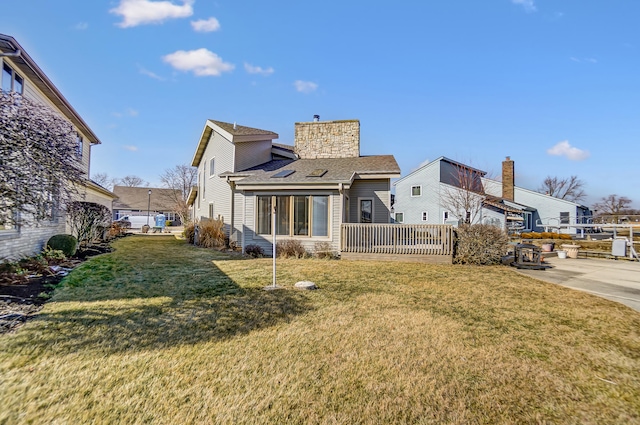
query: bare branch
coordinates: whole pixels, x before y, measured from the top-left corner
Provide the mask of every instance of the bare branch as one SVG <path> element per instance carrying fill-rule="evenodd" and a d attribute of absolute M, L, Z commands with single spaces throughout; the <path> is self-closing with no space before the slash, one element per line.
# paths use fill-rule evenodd
<path fill-rule="evenodd" d="M 188 196 L 192 186 L 196 185 L 196 179 L 197 169 L 188 165 L 182 164 L 166 170 L 160 177 L 164 187 L 175 190 L 165 195 L 170 197 L 169 201 L 172 202 L 182 222 L 185 223 L 189 221 L 189 208 L 187 204 Z"/>
<path fill-rule="evenodd" d="M 466 223 L 474 223 L 481 212 L 483 202 L 486 197 L 482 183 L 481 174 L 476 170 L 461 164 L 451 164 L 454 168 L 442 189 L 440 200 L 442 207 L 447 209 L 453 213 L 458 219 Z"/>
<path fill-rule="evenodd" d="M 556 177 L 547 176 L 538 190 L 538 192 L 547 194 L 551 196 L 573 202 L 577 202 L 584 199 L 587 196 L 583 189 L 584 185 L 584 182 L 574 175 L 570 177 L 561 179 Z"/>
<path fill-rule="evenodd" d="M 77 134 L 72 125 L 49 107 L 22 97 L 21 94 L 1 92 L 0 97 L 0 182 L 0 227 L 8 228 L 22 224 L 33 224 L 55 218 L 56 212 L 64 205 L 73 200 L 86 177 L 75 154 Z"/>
<path fill-rule="evenodd" d="M 600 216 L 609 214 L 615 223 L 619 222 L 620 215 L 628 213 L 627 208 L 632 204 L 632 200 L 624 196 L 618 197 L 616 194 L 612 194 L 605 197 L 602 197 L 600 202 L 596 203 L 593 207 Z"/>
<path fill-rule="evenodd" d="M 113 185 L 132 187 L 146 187 L 150 184 L 143 179 L 137 176 L 133 175 L 128 175 L 122 178 L 113 178 Z"/>

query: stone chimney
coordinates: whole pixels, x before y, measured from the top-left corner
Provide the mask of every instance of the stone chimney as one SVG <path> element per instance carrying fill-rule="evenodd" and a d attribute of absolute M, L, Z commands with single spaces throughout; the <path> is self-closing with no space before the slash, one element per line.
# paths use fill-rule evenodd
<path fill-rule="evenodd" d="M 515 185 L 514 168 L 514 161 L 511 160 L 509 156 L 507 156 L 505 161 L 502 162 L 502 198 L 507 200 L 514 201 L 514 189 Z"/>
<path fill-rule="evenodd" d="M 295 151 L 301 159 L 330 158 L 339 158 L 360 157 L 360 125 L 359 120 L 319 121 L 319 116 L 314 116 L 314 122 L 301 122 L 295 123 Z"/>

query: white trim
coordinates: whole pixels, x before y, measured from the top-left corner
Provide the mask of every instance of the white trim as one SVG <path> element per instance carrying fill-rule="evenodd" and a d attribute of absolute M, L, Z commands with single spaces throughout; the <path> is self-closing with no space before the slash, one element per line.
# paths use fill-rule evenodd
<path fill-rule="evenodd" d="M 442 215 L 442 224 L 446 224 L 446 221 L 450 219 L 451 215 L 450 212 L 445 210 Z"/>
<path fill-rule="evenodd" d="M 427 211 L 422 211 L 421 217 L 421 221 L 426 222 L 430 221 L 429 220 L 429 212 Z"/>
<path fill-rule="evenodd" d="M 394 215 L 394 220 L 396 223 L 400 223 L 400 224 L 404 223 L 404 212 L 395 212 Z M 398 221 L 397 219 L 397 215 L 400 214 L 402 215 L 402 221 Z"/>
<path fill-rule="evenodd" d="M 210 171 L 209 169 L 209 178 L 212 178 L 216 176 L 215 169 L 215 156 L 212 156 L 212 157 L 208 159 Z M 213 167 L 211 163 L 211 162 L 213 161 Z"/>

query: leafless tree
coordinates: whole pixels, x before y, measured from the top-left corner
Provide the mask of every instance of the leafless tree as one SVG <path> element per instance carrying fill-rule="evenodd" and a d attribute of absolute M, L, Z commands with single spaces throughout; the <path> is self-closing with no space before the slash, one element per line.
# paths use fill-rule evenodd
<path fill-rule="evenodd" d="M 122 178 L 117 178 L 113 179 L 113 185 L 132 187 L 144 187 L 149 186 L 149 183 L 139 177 L 135 175 L 128 175 Z"/>
<path fill-rule="evenodd" d="M 170 197 L 169 201 L 175 205 L 175 210 L 180 217 L 182 223 L 189 222 L 189 208 L 187 202 L 190 190 L 196 183 L 197 168 L 182 164 L 166 170 L 160 177 L 163 186 L 170 189 L 174 189 L 174 191 L 168 191 L 166 196 Z"/>
<path fill-rule="evenodd" d="M 474 223 L 481 212 L 484 201 L 486 197 L 482 184 L 481 173 L 473 168 L 459 163 L 451 164 L 453 168 L 447 181 L 447 184 L 442 185 L 440 200 L 442 207 L 448 210 L 460 220 L 467 224 Z"/>
<path fill-rule="evenodd" d="M 538 190 L 538 192 L 547 194 L 551 196 L 573 202 L 577 202 L 582 200 L 587 196 L 583 189 L 584 185 L 584 182 L 574 175 L 568 178 L 562 178 L 547 176 Z"/>
<path fill-rule="evenodd" d="M 22 224 L 32 224 L 52 219 L 60 208 L 72 200 L 85 180 L 85 175 L 75 154 L 77 143 L 77 134 L 71 124 L 47 106 L 30 100 L 16 93 L 0 92 L 0 229 Z"/>
<path fill-rule="evenodd" d="M 627 208 L 632 202 L 632 200 L 626 197 L 622 196 L 618 197 L 616 194 L 612 194 L 605 197 L 602 197 L 600 202 L 594 204 L 593 208 L 598 211 L 598 216 L 607 215 L 611 217 L 615 223 L 619 223 L 620 215 L 625 214 Z"/>
<path fill-rule="evenodd" d="M 110 190 L 113 188 L 114 183 L 114 179 L 110 178 L 107 173 L 95 173 L 92 177 L 93 181 L 101 186 Z"/>

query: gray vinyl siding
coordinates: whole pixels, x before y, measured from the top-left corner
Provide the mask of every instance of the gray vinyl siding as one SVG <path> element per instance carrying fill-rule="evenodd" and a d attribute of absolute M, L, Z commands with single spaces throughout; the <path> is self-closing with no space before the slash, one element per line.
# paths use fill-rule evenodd
<path fill-rule="evenodd" d="M 226 172 L 234 170 L 234 145 L 228 140 L 215 131 L 213 131 L 199 165 L 198 166 L 198 173 L 200 176 L 200 186 L 198 190 L 199 204 L 198 209 L 198 201 L 195 202 L 196 208 L 196 218 L 209 217 L 209 205 L 212 201 L 214 205 L 214 218 L 221 216 L 227 226 L 231 220 L 231 189 L 226 180 L 219 177 L 220 174 Z M 215 175 L 210 177 L 210 159 L 215 156 Z M 229 227 L 225 226 L 227 233 L 229 233 Z"/>
<path fill-rule="evenodd" d="M 435 162 L 428 165 L 396 182 L 396 186 L 394 212 L 399 212 L 404 214 L 404 223 L 411 224 L 442 224 L 442 213 L 443 209 L 440 205 L 440 186 L 439 182 L 440 174 L 440 162 Z M 411 197 L 411 188 L 414 186 L 421 186 L 421 196 L 415 197 Z M 426 222 L 422 221 L 422 212 L 428 212 L 428 219 Z"/>
<path fill-rule="evenodd" d="M 235 143 L 235 169 L 232 171 L 241 171 L 268 162 L 272 159 L 271 154 L 272 143 L 270 139 L 263 141 L 256 141 Z"/>
<path fill-rule="evenodd" d="M 298 195 L 328 195 L 330 199 L 330 231 L 328 237 L 303 237 L 277 236 L 277 240 L 294 239 L 299 240 L 308 252 L 313 253 L 317 242 L 327 242 L 331 245 L 331 249 L 338 252 L 340 248 L 341 203 L 339 191 L 330 191 L 278 191 L 244 192 L 244 196 L 243 203 L 246 207 L 242 220 L 243 236 L 243 250 L 248 245 L 257 245 L 263 248 L 266 255 L 272 255 L 272 242 L 273 240 L 271 235 L 260 235 L 256 233 L 256 216 L 255 209 L 257 196 L 269 196 L 273 195 L 277 196 Z"/>
<path fill-rule="evenodd" d="M 569 212 L 570 222 L 575 223 L 578 212 L 577 204 L 544 194 L 516 187 L 515 190 L 515 202 L 533 207 L 537 209 L 533 219 L 533 230 L 539 232 L 544 231 L 544 227 L 536 225 L 539 219 L 543 222 L 547 222 L 549 218 L 558 222 L 561 212 Z M 570 229 L 562 229 L 561 233 L 576 233 L 576 228 Z"/>
<path fill-rule="evenodd" d="M 354 180 L 348 193 L 350 205 L 350 213 L 349 222 L 354 223 L 359 223 L 359 199 L 373 199 L 373 223 L 391 223 L 390 214 L 390 182 L 388 179 L 372 180 L 361 180 Z"/>

